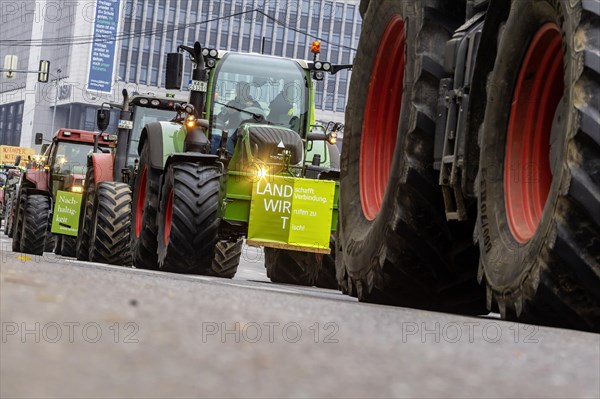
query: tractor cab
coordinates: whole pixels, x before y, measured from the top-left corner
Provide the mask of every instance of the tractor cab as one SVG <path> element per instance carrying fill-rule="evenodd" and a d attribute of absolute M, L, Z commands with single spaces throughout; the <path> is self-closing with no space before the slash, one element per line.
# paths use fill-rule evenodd
<path fill-rule="evenodd" d="M 87 161 L 88 155 L 94 152 L 95 141 L 97 136 L 97 145 L 99 150 L 103 152 L 110 152 L 110 142 L 107 134 L 99 135 L 97 133 L 88 131 L 65 129 L 60 129 L 55 136 L 52 143 L 45 153 L 42 157 L 42 161 L 45 162 L 45 167 L 48 171 L 49 186 L 54 196 L 58 190 L 64 190 L 76 192 L 82 192 L 87 166 Z"/>
<path fill-rule="evenodd" d="M 173 99 L 167 98 L 158 98 L 151 96 L 137 95 L 128 99 L 129 103 L 129 109 L 131 112 L 131 133 L 129 142 L 127 144 L 127 155 L 126 166 L 130 168 L 134 168 L 135 162 L 139 157 L 137 152 L 142 130 L 144 126 L 150 123 L 160 121 L 167 121 L 172 119 L 177 115 L 173 108 L 177 102 Z"/>
<path fill-rule="evenodd" d="M 212 100 L 209 111 L 211 126 L 212 152 L 216 153 L 223 131 L 227 130 L 229 134 L 227 145 L 228 152 L 233 153 L 237 130 L 244 124 L 259 124 L 290 129 L 297 133 L 299 137 L 304 136 L 304 132 L 309 123 L 309 92 L 306 73 L 295 60 L 253 54 L 225 53 L 218 65 L 211 80 Z"/>

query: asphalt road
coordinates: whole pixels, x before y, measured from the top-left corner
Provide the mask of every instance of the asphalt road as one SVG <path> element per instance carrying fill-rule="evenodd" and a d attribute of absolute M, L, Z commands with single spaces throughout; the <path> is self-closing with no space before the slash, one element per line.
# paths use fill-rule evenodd
<path fill-rule="evenodd" d="M 335 291 L 273 284 L 265 276 L 261 251 L 248 247 L 236 278 L 228 280 L 198 276 L 186 276 L 73 261 L 48 254 L 42 258 L 23 256 L 10 252 L 10 239 L 0 236 L 0 318 L 3 336 L 0 345 L 0 397 L 361 397 L 600 397 L 600 335 L 504 322 L 491 318 L 472 318 L 400 308 L 362 304 Z"/>

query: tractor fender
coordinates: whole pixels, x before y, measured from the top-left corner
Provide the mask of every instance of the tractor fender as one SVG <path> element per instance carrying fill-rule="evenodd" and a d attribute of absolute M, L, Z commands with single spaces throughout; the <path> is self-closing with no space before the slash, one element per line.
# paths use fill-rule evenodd
<path fill-rule="evenodd" d="M 138 154 L 140 154 L 143 147 L 147 140 L 149 146 L 150 164 L 153 168 L 162 170 L 169 156 L 175 153 L 182 152 L 186 135 L 184 126 L 180 124 L 172 122 L 155 122 L 144 125 L 138 146 Z"/>
<path fill-rule="evenodd" d="M 47 196 L 51 198 L 51 194 L 48 190 L 31 187 L 23 187 L 23 191 L 28 195 L 42 195 Z"/>
<path fill-rule="evenodd" d="M 25 173 L 24 179 L 28 182 L 34 185 L 36 189 L 44 191 L 48 191 L 48 182 L 47 178 L 48 172 L 44 170 L 26 170 Z"/>
<path fill-rule="evenodd" d="M 91 155 L 94 175 L 94 180 L 96 185 L 104 181 L 113 181 L 113 155 L 105 153 L 95 153 Z"/>

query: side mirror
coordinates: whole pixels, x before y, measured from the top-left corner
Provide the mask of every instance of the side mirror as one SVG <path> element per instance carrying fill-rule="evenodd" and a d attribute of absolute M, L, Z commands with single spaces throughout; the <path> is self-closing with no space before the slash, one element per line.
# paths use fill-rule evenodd
<path fill-rule="evenodd" d="M 15 159 L 15 163 L 14 164 L 15 166 L 19 166 L 21 159 L 21 155 L 17 155 Z M 37 142 L 37 138 L 36 136 L 36 140 Z"/>
<path fill-rule="evenodd" d="M 183 74 L 183 53 L 167 53 L 167 60 L 166 71 L 165 88 L 168 90 L 180 90 Z"/>
<path fill-rule="evenodd" d="M 43 142 L 43 133 L 36 133 L 35 136 L 35 145 L 41 145 Z"/>
<path fill-rule="evenodd" d="M 47 144 L 43 144 L 41 148 L 41 154 L 44 155 L 47 151 L 48 147 L 49 149 L 50 144 L 46 143 Z"/>
<path fill-rule="evenodd" d="M 98 131 L 103 132 L 106 130 L 110 123 L 110 109 L 105 108 L 101 108 L 97 110 L 97 120 L 96 120 Z"/>

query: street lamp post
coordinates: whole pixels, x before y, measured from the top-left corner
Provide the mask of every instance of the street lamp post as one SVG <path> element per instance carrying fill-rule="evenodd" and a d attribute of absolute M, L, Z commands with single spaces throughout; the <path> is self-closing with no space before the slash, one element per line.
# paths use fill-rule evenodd
<path fill-rule="evenodd" d="M 51 135 L 55 134 L 54 133 L 55 120 L 57 104 L 58 99 L 58 95 L 60 79 L 60 73 L 62 72 L 61 68 L 58 68 L 57 71 L 56 87 L 55 91 L 54 106 L 52 120 Z"/>

